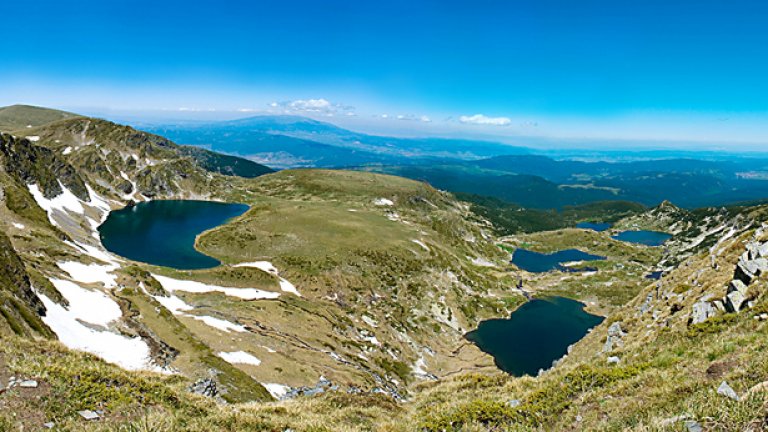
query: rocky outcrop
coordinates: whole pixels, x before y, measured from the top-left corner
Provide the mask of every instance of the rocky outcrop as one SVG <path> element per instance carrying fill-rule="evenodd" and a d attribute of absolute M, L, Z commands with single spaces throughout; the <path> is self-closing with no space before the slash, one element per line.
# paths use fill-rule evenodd
<path fill-rule="evenodd" d="M 606 340 L 603 348 L 603 352 L 611 352 L 614 348 L 623 346 L 623 342 L 622 338 L 627 334 L 622 330 L 621 324 L 618 322 L 614 322 L 609 328 L 607 334 Z"/>
<path fill-rule="evenodd" d="M 203 396 L 214 398 L 219 395 L 217 384 L 215 380 L 211 378 L 204 378 L 206 379 L 201 379 L 195 382 L 188 388 L 191 393 L 199 394 Z"/>
<path fill-rule="evenodd" d="M 704 298 L 693 305 L 690 318 L 690 324 L 698 324 L 723 312 L 735 313 L 749 307 L 749 301 L 756 294 L 750 291 L 750 286 L 763 275 L 768 274 L 768 242 L 756 241 L 762 236 L 763 228 L 757 230 L 753 240 L 746 244 L 746 250 L 739 258 L 734 271 L 733 278 L 728 284 L 725 297 L 709 302 L 709 297 Z"/>
<path fill-rule="evenodd" d="M 61 159 L 58 155 L 48 148 L 32 144 L 29 140 L 17 138 L 8 134 L 0 134 L 0 163 L 6 172 L 16 176 L 27 184 L 37 184 L 46 198 L 52 199 L 62 193 L 62 185 L 68 189 L 81 200 L 89 202 L 90 197 L 83 180 L 72 166 Z"/>
<path fill-rule="evenodd" d="M 49 336 L 51 331 L 40 321 L 39 316 L 45 315 L 46 309 L 32 287 L 29 276 L 21 259 L 17 254 L 12 245 L 9 238 L 4 234 L 0 232 L 0 318 L 5 320 L 15 333 L 27 333 L 31 330 L 42 335 Z"/>

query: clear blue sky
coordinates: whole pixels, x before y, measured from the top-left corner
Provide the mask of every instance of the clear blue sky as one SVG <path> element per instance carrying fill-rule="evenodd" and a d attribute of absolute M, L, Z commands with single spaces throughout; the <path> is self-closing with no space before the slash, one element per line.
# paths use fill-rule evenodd
<path fill-rule="evenodd" d="M 196 110 L 269 110 L 268 102 L 279 102 L 277 109 L 289 107 L 292 100 L 324 99 L 336 115 L 353 111 L 356 115 L 412 118 L 487 128 L 511 127 L 515 133 L 525 133 L 527 124 L 578 135 L 580 121 L 642 131 L 650 121 L 673 127 L 677 118 L 693 131 L 698 121 L 716 128 L 716 122 L 733 121 L 752 130 L 751 141 L 762 139 L 761 123 L 768 107 L 768 1 L 655 0 L 403 1 L 258 1 L 38 1 L 5 1 L 1 7 L 4 37 L 0 38 L 0 103 L 41 103 L 64 107 L 95 107 L 119 109 L 190 108 Z"/>

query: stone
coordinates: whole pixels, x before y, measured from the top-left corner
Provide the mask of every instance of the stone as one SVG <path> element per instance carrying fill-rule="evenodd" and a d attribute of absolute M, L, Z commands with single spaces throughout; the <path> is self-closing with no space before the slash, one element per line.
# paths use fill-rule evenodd
<path fill-rule="evenodd" d="M 615 322 L 609 327 L 608 331 L 608 335 L 611 336 L 616 336 L 621 337 L 627 334 L 623 332 L 620 322 Z"/>
<path fill-rule="evenodd" d="M 762 243 L 758 248 L 758 255 L 763 258 L 768 258 L 768 242 L 764 243 Z"/>
<path fill-rule="evenodd" d="M 215 397 L 220 393 L 218 393 L 216 381 L 211 378 L 204 378 L 206 379 L 201 379 L 192 384 L 189 388 L 190 392 L 208 397 Z"/>
<path fill-rule="evenodd" d="M 726 310 L 724 302 L 721 300 L 715 300 L 712 304 L 719 312 L 724 313 L 726 312 Z"/>
<path fill-rule="evenodd" d="M 39 383 L 35 380 L 26 380 L 19 383 L 19 387 L 24 388 L 37 388 Z"/>
<path fill-rule="evenodd" d="M 746 248 L 747 249 L 746 256 L 748 260 L 754 260 L 759 257 L 759 244 L 753 241 L 751 241 L 747 243 Z"/>
<path fill-rule="evenodd" d="M 617 364 L 620 362 L 620 358 L 617 356 L 611 356 L 607 358 L 607 362 L 610 364 Z"/>
<path fill-rule="evenodd" d="M 697 421 L 693 420 L 687 420 L 683 423 L 688 432 L 703 432 L 704 430 L 703 428 Z"/>
<path fill-rule="evenodd" d="M 653 294 L 648 294 L 644 302 L 641 306 L 640 309 L 640 314 L 644 314 L 650 310 L 654 298 Z"/>
<path fill-rule="evenodd" d="M 513 408 L 517 407 L 521 405 L 521 401 L 516 399 L 513 399 L 508 401 L 507 405 Z"/>
<path fill-rule="evenodd" d="M 738 279 L 733 279 L 729 284 L 727 293 L 728 292 L 729 293 L 734 291 L 738 291 L 742 293 L 742 294 L 746 296 L 748 289 L 748 288 L 742 281 Z"/>
<path fill-rule="evenodd" d="M 53 422 L 47 422 L 43 424 L 43 427 L 47 429 L 53 429 L 55 427 L 55 423 Z"/>
<path fill-rule="evenodd" d="M 736 267 L 734 274 L 735 279 L 741 280 L 744 284 L 748 285 L 752 282 L 755 277 L 755 275 L 750 269 L 746 261 L 740 260 Z M 756 265 L 754 268 L 755 272 L 757 270 Z"/>
<path fill-rule="evenodd" d="M 83 411 L 78 411 L 78 414 L 84 419 L 90 421 L 94 420 L 98 420 L 100 418 L 99 414 L 93 411 L 89 410 L 81 410 Z"/>
<path fill-rule="evenodd" d="M 723 381 L 717 389 L 717 393 L 723 396 L 731 399 L 739 402 L 739 397 L 737 393 L 730 387 L 726 381 Z"/>
<path fill-rule="evenodd" d="M 733 291 L 728 293 L 726 297 L 726 305 L 725 303 L 726 309 L 730 312 L 738 312 L 746 301 L 746 297 L 739 291 Z"/>
<path fill-rule="evenodd" d="M 692 306 L 691 320 L 692 324 L 697 324 L 701 323 L 705 321 L 716 314 L 716 311 L 712 304 L 707 301 L 700 300 Z"/>

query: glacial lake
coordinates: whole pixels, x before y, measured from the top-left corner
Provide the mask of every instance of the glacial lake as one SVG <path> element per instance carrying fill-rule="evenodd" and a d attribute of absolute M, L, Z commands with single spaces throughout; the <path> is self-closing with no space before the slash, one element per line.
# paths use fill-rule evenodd
<path fill-rule="evenodd" d="M 611 228 L 612 224 L 611 223 L 589 222 L 581 222 L 576 225 L 577 228 L 586 229 L 592 230 L 598 232 L 602 232 L 607 230 Z"/>
<path fill-rule="evenodd" d="M 673 236 L 664 232 L 655 231 L 639 230 L 637 231 L 624 231 L 611 237 L 614 239 L 631 243 L 641 244 L 649 246 L 660 246 Z"/>
<path fill-rule="evenodd" d="M 540 273 L 555 270 L 562 270 L 567 271 L 568 269 L 562 265 L 563 263 L 579 261 L 591 261 L 604 260 L 605 257 L 591 254 L 575 249 L 569 249 L 547 254 L 540 253 L 518 248 L 514 253 L 511 262 L 521 269 L 529 272 Z"/>
<path fill-rule="evenodd" d="M 476 330 L 466 334 L 465 338 L 493 357 L 498 368 L 512 375 L 518 376 L 527 375 L 536 375 L 540 369 L 549 369 L 553 361 L 560 358 L 567 353 L 568 346 L 576 342 L 586 335 L 589 330 L 602 322 L 604 318 L 585 312 L 583 303 L 563 297 L 546 297 L 530 300 L 512 313 L 508 319 L 494 319 L 481 322 Z"/>
<path fill-rule="evenodd" d="M 248 205 L 190 200 L 161 200 L 139 203 L 134 206 L 112 211 L 98 230 L 104 247 L 111 252 L 129 259 L 154 265 L 186 270 L 210 268 L 221 264 L 216 259 L 198 252 L 194 247 L 196 237 L 203 232 L 221 225 L 233 218 L 241 215 L 249 209 Z"/>

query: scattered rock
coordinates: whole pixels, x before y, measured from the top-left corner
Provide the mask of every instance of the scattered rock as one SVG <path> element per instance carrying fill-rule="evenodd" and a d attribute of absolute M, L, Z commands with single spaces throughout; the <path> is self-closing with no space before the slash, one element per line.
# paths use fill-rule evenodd
<path fill-rule="evenodd" d="M 24 380 L 26 381 L 22 381 L 19 383 L 19 387 L 24 388 L 37 388 L 39 383 L 35 380 Z"/>
<path fill-rule="evenodd" d="M 737 393 L 730 387 L 726 381 L 723 381 L 720 385 L 717 390 L 717 393 L 721 395 L 729 398 L 733 400 L 738 401 L 739 397 Z"/>
<path fill-rule="evenodd" d="M 516 399 L 513 399 L 508 401 L 507 405 L 513 408 L 517 407 L 521 405 L 521 401 Z"/>
<path fill-rule="evenodd" d="M 607 362 L 610 364 L 617 364 L 620 362 L 620 358 L 617 356 L 611 356 L 607 358 Z"/>
<path fill-rule="evenodd" d="M 693 420 L 687 420 L 683 423 L 688 432 L 703 432 L 704 430 L 703 428 L 697 421 Z"/>
<path fill-rule="evenodd" d="M 614 347 L 618 347 L 623 346 L 622 338 L 627 334 L 622 330 L 620 322 L 614 322 L 608 329 L 606 341 L 603 348 L 603 352 L 608 352 L 612 351 Z"/>
<path fill-rule="evenodd" d="M 219 393 L 217 387 L 216 381 L 211 378 L 204 378 L 206 379 L 201 379 L 192 384 L 189 388 L 190 392 L 208 397 L 216 397 Z"/>
<path fill-rule="evenodd" d="M 691 323 L 696 324 L 701 323 L 705 321 L 716 314 L 716 309 L 709 301 L 701 300 L 693 305 L 691 316 Z"/>
<path fill-rule="evenodd" d="M 733 291 L 728 293 L 726 297 L 726 301 L 725 305 L 726 309 L 730 312 L 738 312 L 746 301 L 746 297 L 739 291 Z"/>
<path fill-rule="evenodd" d="M 43 427 L 47 429 L 53 429 L 55 427 L 55 423 L 53 422 L 47 422 L 43 424 Z"/>
<path fill-rule="evenodd" d="M 90 421 L 95 420 L 99 420 L 100 416 L 97 412 L 89 410 L 81 410 L 83 411 L 78 411 L 78 414 L 84 419 Z"/>

